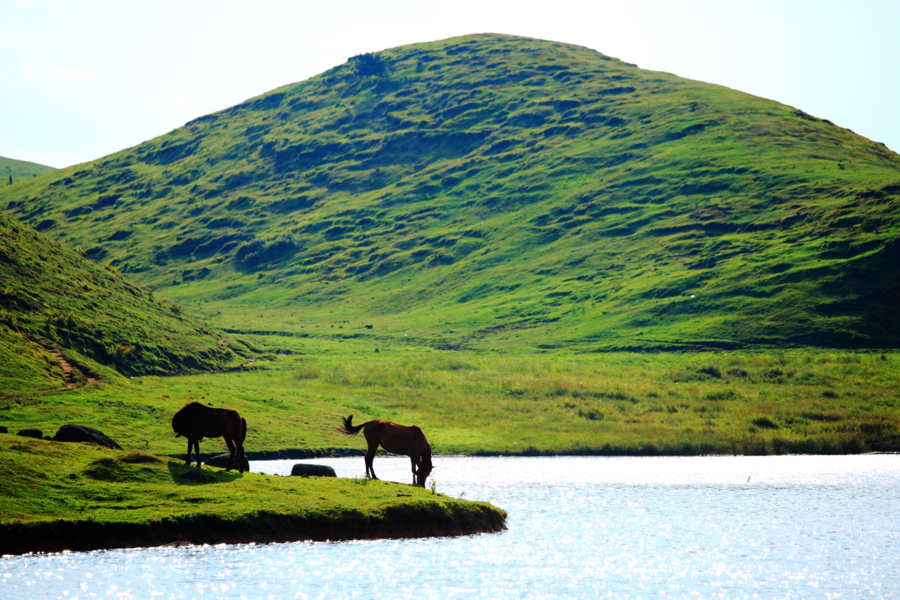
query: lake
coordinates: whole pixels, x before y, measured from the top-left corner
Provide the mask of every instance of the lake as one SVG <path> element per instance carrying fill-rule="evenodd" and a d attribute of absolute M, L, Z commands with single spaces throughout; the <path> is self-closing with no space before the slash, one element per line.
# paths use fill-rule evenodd
<path fill-rule="evenodd" d="M 502 458 L 436 457 L 433 476 L 438 493 L 493 503 L 509 512 L 507 532 L 463 537 L 401 540 L 202 546 L 103 551 L 0 558 L 0 598 L 375 598 L 892 598 L 900 594 L 900 454 L 848 456 L 696 457 L 610 457 Z M 364 475 L 363 458 L 298 461 L 255 461 L 252 470 L 287 475 L 295 462 L 329 464 L 344 478 Z M 408 459 L 377 457 L 374 465 L 380 478 L 407 483 L 410 477 Z"/>

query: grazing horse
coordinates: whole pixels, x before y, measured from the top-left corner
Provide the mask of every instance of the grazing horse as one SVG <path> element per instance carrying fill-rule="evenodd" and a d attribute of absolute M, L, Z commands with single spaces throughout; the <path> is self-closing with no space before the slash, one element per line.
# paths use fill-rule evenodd
<path fill-rule="evenodd" d="M 424 487 L 427 478 L 433 469 L 431 448 L 422 430 L 417 425 L 403 426 L 392 422 L 381 420 L 374 420 L 354 426 L 351 415 L 343 420 L 343 424 L 337 430 L 345 435 L 356 436 L 362 429 L 368 445 L 368 450 L 365 457 L 366 475 L 374 479 L 378 479 L 374 472 L 373 461 L 379 444 L 388 452 L 393 454 L 410 456 L 413 476 L 413 485 Z"/>
<path fill-rule="evenodd" d="M 191 450 L 193 445 L 197 455 L 197 468 L 201 466 L 199 446 L 199 441 L 205 437 L 223 437 L 231 455 L 231 461 L 228 470 L 237 465 L 243 474 L 244 442 L 247 429 L 247 422 L 237 411 L 230 409 L 209 407 L 197 402 L 193 402 L 186 405 L 176 412 L 172 419 L 172 425 L 177 437 L 182 436 L 188 439 L 187 464 L 191 464 Z"/>

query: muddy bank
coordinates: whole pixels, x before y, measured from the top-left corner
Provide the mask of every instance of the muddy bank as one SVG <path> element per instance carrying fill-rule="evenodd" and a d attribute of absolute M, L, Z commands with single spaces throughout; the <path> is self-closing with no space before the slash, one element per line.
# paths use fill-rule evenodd
<path fill-rule="evenodd" d="M 0 554 L 22 554 L 34 552 L 86 551 L 104 549 L 150 547 L 187 542 L 192 544 L 249 543 L 432 537 L 497 532 L 505 529 L 506 512 L 484 503 L 469 503 L 441 508 L 427 504 L 413 504 L 388 507 L 378 516 L 365 516 L 350 510 L 339 516 L 307 516 L 260 512 L 231 518 L 208 514 L 174 517 L 142 523 L 108 523 L 86 520 L 61 520 L 25 524 L 19 523 L 0 524 Z"/>

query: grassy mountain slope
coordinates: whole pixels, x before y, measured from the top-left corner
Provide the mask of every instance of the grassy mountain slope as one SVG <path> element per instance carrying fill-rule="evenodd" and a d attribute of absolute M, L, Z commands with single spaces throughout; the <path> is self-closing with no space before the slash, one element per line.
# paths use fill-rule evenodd
<path fill-rule="evenodd" d="M 59 387 L 65 384 L 58 361 L 47 353 L 47 345 L 58 346 L 103 364 L 115 367 L 122 374 L 162 374 L 187 370 L 217 368 L 238 358 L 233 351 L 242 349 L 234 342 L 220 342 L 221 334 L 186 316 L 178 305 L 155 298 L 152 292 L 133 285 L 113 267 L 102 266 L 11 218 L 0 213 L 0 378 L 0 393 L 23 392 Z"/>
<path fill-rule="evenodd" d="M 0 157 L 0 187 L 9 186 L 11 177 L 14 185 L 15 184 L 26 178 L 32 178 L 54 170 L 54 168 L 30 162 Z"/>
<path fill-rule="evenodd" d="M 476 35 L 392 49 L 355 59 L 306 81 L 285 86 L 125 151 L 0 191 L 0 207 L 162 292 L 218 326 L 234 329 L 384 340 L 415 337 L 435 347 L 616 349 L 746 346 L 756 344 L 889 347 L 900 346 L 899 275 L 894 266 L 900 256 L 900 156 L 873 142 L 791 107 L 727 89 L 635 67 L 582 47 L 500 35 Z"/>

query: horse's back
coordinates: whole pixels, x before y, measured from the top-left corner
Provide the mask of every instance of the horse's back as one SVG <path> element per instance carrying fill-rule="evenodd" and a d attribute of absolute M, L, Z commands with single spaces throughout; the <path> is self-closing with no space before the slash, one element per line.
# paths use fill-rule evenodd
<path fill-rule="evenodd" d="M 427 440 L 421 429 L 417 425 L 405 426 L 388 421 L 376 420 L 366 427 L 365 432 L 367 440 L 378 442 L 388 453 L 403 455 L 421 454 L 424 448 L 428 446 Z"/>
<path fill-rule="evenodd" d="M 193 438 L 200 437 L 219 437 L 225 435 L 229 435 L 241 440 L 243 431 L 242 419 L 237 411 L 232 409 L 209 407 L 197 402 L 193 402 L 180 409 L 173 417 L 172 424 L 174 430 L 182 435 Z"/>

